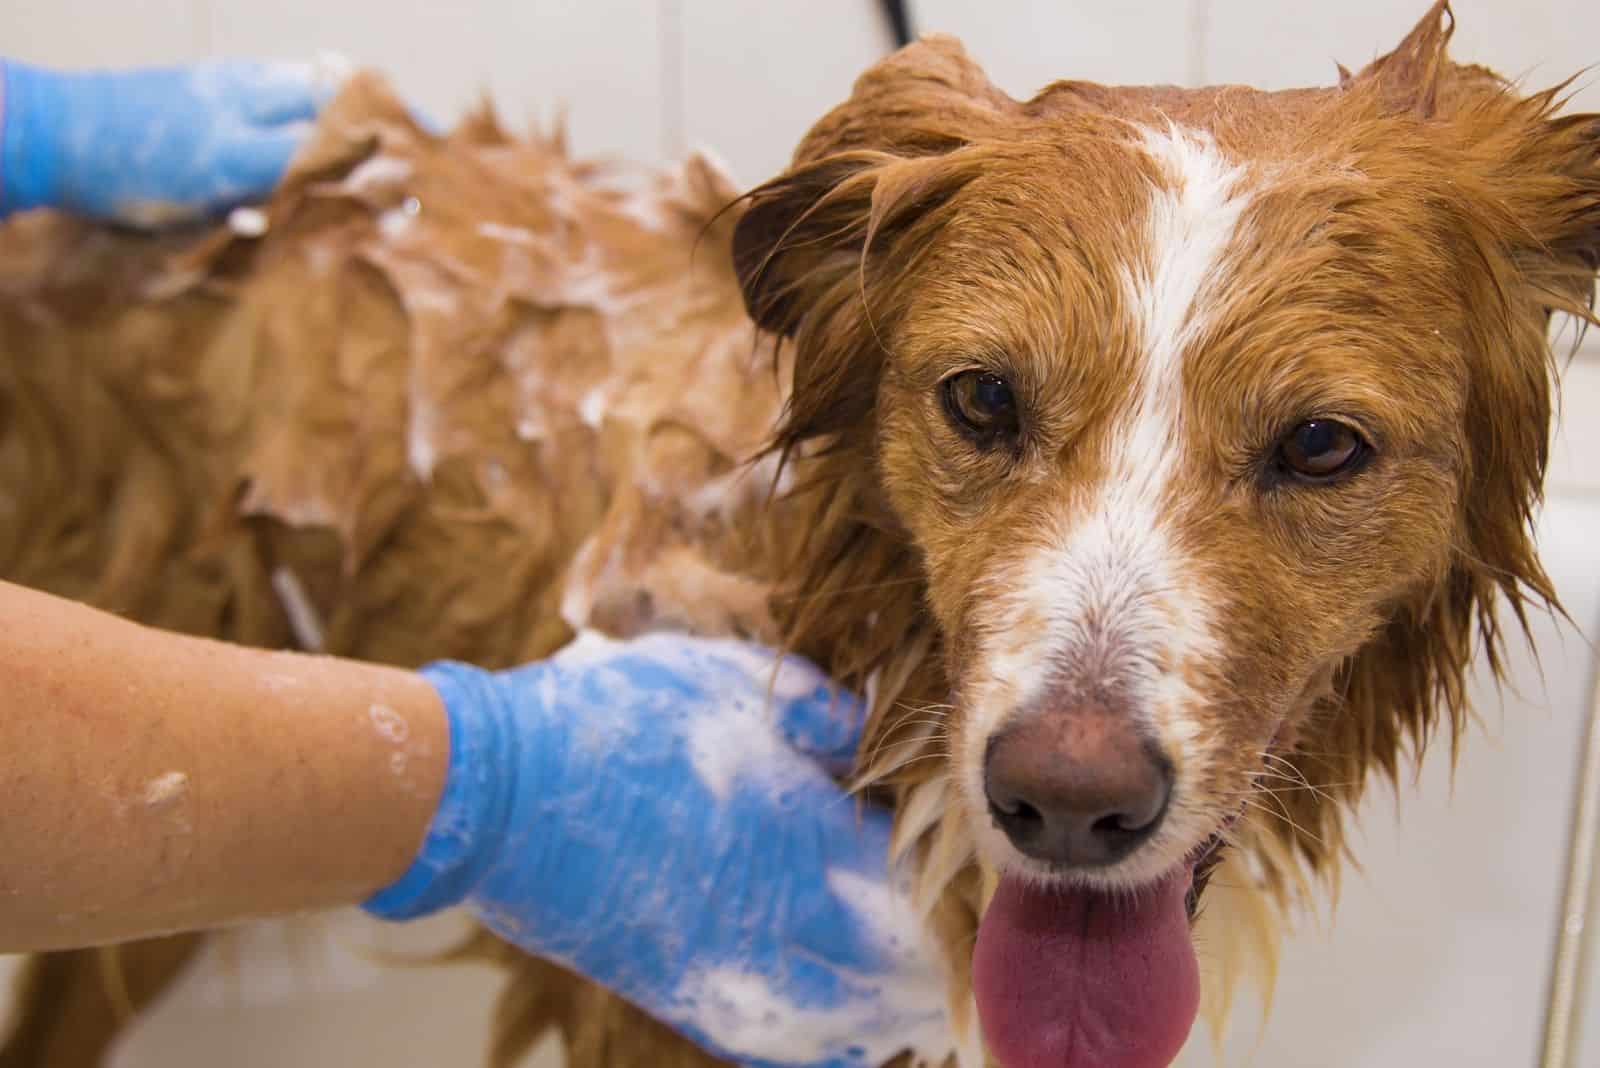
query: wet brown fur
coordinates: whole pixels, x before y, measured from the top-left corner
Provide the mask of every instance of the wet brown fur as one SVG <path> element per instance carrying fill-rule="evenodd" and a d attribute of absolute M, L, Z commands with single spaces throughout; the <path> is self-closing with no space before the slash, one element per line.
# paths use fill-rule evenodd
<path fill-rule="evenodd" d="M 1273 177 L 1251 208 L 1238 288 L 1184 373 L 1201 422 L 1194 452 L 1220 466 L 1244 462 L 1342 375 L 1369 406 L 1394 466 L 1364 492 L 1297 496 L 1264 517 L 1223 470 L 1194 472 L 1219 488 L 1187 530 L 1235 639 L 1217 688 L 1244 694 L 1235 757 L 1214 768 L 1219 822 L 1276 734 L 1301 788 L 1282 791 L 1237 834 L 1244 846 L 1271 835 L 1287 849 L 1261 847 L 1265 882 L 1279 893 L 1303 884 L 1298 867 L 1326 875 L 1342 854 L 1342 818 L 1373 770 L 1389 776 L 1439 730 L 1454 743 L 1468 720 L 1462 678 L 1480 645 L 1497 671 L 1502 638 L 1494 607 L 1503 596 L 1515 617 L 1554 598 L 1531 541 L 1529 520 L 1539 498 L 1552 399 L 1547 319 L 1555 309 L 1586 318 L 1600 244 L 1596 117 L 1556 117 L 1562 87 L 1524 99 L 1488 72 L 1447 62 L 1450 12 L 1439 4 L 1398 49 L 1337 89 L 1267 94 L 1236 87 L 1192 91 L 1056 84 L 1024 104 L 999 95 L 952 41 L 935 41 L 881 64 L 805 140 L 791 172 L 755 192 L 734 244 L 756 318 L 793 343 L 797 377 L 777 448 L 815 454 L 807 469 L 840 524 L 821 526 L 795 563 L 798 588 L 816 592 L 792 620 L 790 635 L 804 652 L 829 656 L 844 618 L 854 622 L 842 675 L 914 679 L 907 702 L 944 701 L 972 652 L 957 639 L 907 669 L 906 634 L 972 635 L 982 619 L 972 602 L 998 546 L 1028 538 L 1031 515 L 989 460 L 966 449 L 934 418 L 898 410 L 885 426 L 885 398 L 921 393 L 977 350 L 1000 351 L 1016 379 L 1052 375 L 1062 440 L 1092 457 L 1105 410 L 1115 407 L 1126 339 L 1094 331 L 1115 316 L 1115 255 L 1145 196 L 1125 123 L 1170 120 L 1210 131 L 1225 154 Z M 934 773 L 917 756 L 942 745 L 923 717 L 897 714 L 883 690 L 864 752 L 872 779 L 917 788 Z M 930 573 L 929 589 L 893 587 L 909 553 Z"/>
<path fill-rule="evenodd" d="M 1456 741 L 1468 718 L 1462 679 L 1477 649 L 1498 669 L 1500 599 L 1516 617 L 1554 598 L 1529 535 L 1542 481 L 1551 403 L 1550 312 L 1585 314 L 1600 254 L 1600 118 L 1557 115 L 1561 89 L 1522 98 L 1489 72 L 1447 61 L 1450 12 L 1440 3 L 1396 51 L 1332 89 L 1272 93 L 1055 84 L 1025 103 L 999 93 L 951 39 L 931 38 L 875 66 L 803 142 L 789 171 L 717 217 L 721 188 L 701 164 L 661 179 L 647 199 L 666 224 L 640 224 L 637 203 L 550 146 L 512 143 L 481 121 L 437 146 L 370 90 L 323 124 L 324 145 L 273 200 L 268 237 L 134 240 L 52 219 L 21 221 L 0 239 L 0 573 L 166 626 L 277 646 L 292 638 L 271 574 L 296 573 L 326 621 L 329 651 L 406 663 L 450 655 L 498 666 L 551 651 L 580 623 L 626 635 L 657 624 L 787 642 L 874 698 L 861 780 L 900 806 L 896 850 L 916 854 L 933 926 L 961 974 L 987 888 L 947 752 L 1003 550 L 1041 536 L 1042 494 L 1071 495 L 1100 469 L 1133 355 L 1113 280 L 1160 173 L 1130 147 L 1132 125 L 1167 120 L 1204 130 L 1261 185 L 1234 256 L 1236 280 L 1185 368 L 1187 499 L 1174 503 L 1185 545 L 1230 636 L 1220 662 L 1192 668 L 1230 753 L 1204 768 L 1216 821 L 1252 795 L 1261 802 L 1230 834 L 1269 900 L 1285 901 L 1338 870 L 1343 820 L 1371 773 L 1391 776 L 1438 734 Z M 511 969 L 493 1062 L 512 1064 L 548 1026 L 562 1031 L 574 1066 L 705 1064 L 704 1056 L 592 985 L 486 940 Z M 1039 489 L 1016 488 L 997 459 L 965 449 L 928 400 L 938 379 L 979 350 L 1040 397 Z M 1334 493 L 1264 499 L 1247 472 L 1279 426 L 1330 398 L 1360 409 L 1383 448 L 1372 478 Z M 411 471 L 405 439 L 420 396 L 434 400 L 432 478 Z M 410 160 L 416 173 L 393 188 L 353 189 L 351 169 L 378 152 Z M 769 446 L 794 481 L 768 500 L 772 464 L 737 473 L 775 425 Z M 423 208 L 415 246 L 382 235 L 410 194 Z M 635 299 L 618 306 L 575 284 L 588 261 Z M 1267 746 L 1303 788 L 1262 790 L 1257 773 Z M 752 348 L 739 292 L 758 324 L 783 341 L 774 377 L 770 336 Z M 483 220 L 525 228 L 535 244 L 483 236 Z M 595 427 L 582 404 L 596 385 L 616 390 Z M 951 1001 L 963 1025 L 969 993 L 959 981 Z M 55 1008 L 35 1003 L 25 1033 Z"/>

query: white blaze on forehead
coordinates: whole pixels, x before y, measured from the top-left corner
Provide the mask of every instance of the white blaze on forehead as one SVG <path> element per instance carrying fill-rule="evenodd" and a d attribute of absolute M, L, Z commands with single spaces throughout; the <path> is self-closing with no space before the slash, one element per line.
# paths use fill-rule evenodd
<path fill-rule="evenodd" d="M 1114 661 L 1136 660 L 1156 652 L 1149 644 L 1180 615 L 1179 630 L 1203 627 L 1202 613 L 1183 588 L 1184 567 L 1169 539 L 1163 508 L 1182 447 L 1182 358 L 1210 321 L 1208 310 L 1249 197 L 1241 182 L 1241 172 L 1220 154 L 1208 134 L 1175 127 L 1145 130 L 1141 146 L 1156 164 L 1162 179 L 1152 190 L 1146 224 L 1123 281 L 1136 328 L 1137 376 L 1133 400 L 1112 428 L 1105 478 L 1084 497 L 1064 502 L 1046 546 L 1024 564 L 1014 588 L 1018 606 L 1047 621 L 1045 640 L 1057 650 L 1083 647 L 1096 630 L 1112 629 L 1125 639 Z M 1028 678 L 1027 664 L 1012 662 L 1003 677 Z M 1178 602 L 1160 612 L 1154 602 Z"/>
<path fill-rule="evenodd" d="M 1172 714 L 1188 688 L 1171 674 L 1183 656 L 1210 650 L 1211 638 L 1205 600 L 1191 583 L 1186 562 L 1171 543 L 1163 504 L 1170 491 L 1181 447 L 1183 359 L 1210 324 L 1226 278 L 1226 259 L 1250 199 L 1241 170 L 1222 155 L 1208 133 L 1172 126 L 1144 131 L 1142 145 L 1161 173 L 1161 184 L 1152 189 L 1144 239 L 1123 281 L 1135 319 L 1139 374 L 1133 404 L 1111 438 L 1106 478 L 1093 496 L 1088 519 L 1076 533 L 1081 567 L 1089 572 L 1078 589 L 1128 646 L 1135 661 L 1165 654 L 1167 670 L 1134 667 L 1140 698 L 1162 729 L 1168 745 L 1183 744 L 1192 734 L 1192 723 Z"/>
<path fill-rule="evenodd" d="M 1171 126 L 1143 131 L 1139 146 L 1154 161 L 1160 178 L 1151 188 L 1147 217 L 1122 279 L 1136 339 L 1134 396 L 1111 428 L 1105 476 L 1083 495 L 1063 500 L 1042 546 L 1007 570 L 984 649 L 985 681 L 976 688 L 963 785 L 970 794 L 981 788 L 982 747 L 1011 710 L 1031 704 L 1054 682 L 1117 693 L 1129 702 L 1129 711 L 1157 729 L 1165 747 L 1185 757 L 1197 742 L 1197 727 L 1187 712 L 1195 697 L 1179 672 L 1183 663 L 1211 654 L 1213 629 L 1203 592 L 1193 587 L 1192 567 L 1173 544 L 1166 507 L 1181 447 L 1183 358 L 1207 327 L 1249 197 L 1240 170 L 1221 155 L 1209 134 Z M 1063 668 L 1074 677 L 1055 679 Z"/>
<path fill-rule="evenodd" d="M 1206 319 L 1202 296 L 1207 294 L 1238 231 L 1240 217 L 1251 197 L 1241 184 L 1242 172 L 1221 155 L 1209 135 L 1172 126 L 1165 130 L 1146 130 L 1141 144 L 1161 172 L 1164 184 L 1153 189 L 1143 245 L 1126 280 L 1130 301 L 1137 318 L 1145 363 L 1145 387 L 1176 380 L 1178 359 L 1187 342 L 1203 328 Z"/>
<path fill-rule="evenodd" d="M 1144 237 L 1123 280 L 1136 325 L 1140 373 L 1134 407 L 1112 444 L 1107 490 L 1125 497 L 1135 495 L 1139 519 L 1154 520 L 1157 501 L 1170 480 L 1175 462 L 1181 416 L 1181 357 L 1209 322 L 1207 298 L 1216 299 L 1216 284 L 1250 196 L 1241 187 L 1241 171 L 1221 156 L 1208 134 L 1172 126 L 1164 130 L 1145 130 L 1142 146 L 1160 170 L 1163 184 L 1153 188 Z"/>

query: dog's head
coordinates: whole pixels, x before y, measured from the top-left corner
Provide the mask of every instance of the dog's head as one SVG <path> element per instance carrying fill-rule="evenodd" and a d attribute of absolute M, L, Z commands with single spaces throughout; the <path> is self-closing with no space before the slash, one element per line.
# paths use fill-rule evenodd
<path fill-rule="evenodd" d="M 948 759 L 909 770 L 891 753 L 904 780 L 946 780 L 981 859 L 1002 876 L 979 942 L 979 1003 L 991 1048 L 1009 1064 L 1045 1056 L 1026 1011 L 1004 1007 L 1065 985 L 1093 1004 L 1129 998 L 1125 980 L 1075 980 L 1025 954 L 1041 944 L 1087 968 L 1094 939 L 1051 931 L 1051 912 L 1114 947 L 1120 963 L 1149 951 L 1141 1008 L 1193 997 L 1163 936 L 1222 841 L 1285 844 L 1262 877 L 1281 882 L 1285 855 L 1322 866 L 1339 852 L 1339 810 L 1373 768 L 1393 773 L 1400 752 L 1462 722 L 1462 678 L 1478 634 L 1495 650 L 1494 601 L 1551 597 L 1528 532 L 1542 477 L 1551 404 L 1547 321 L 1553 309 L 1585 314 L 1600 249 L 1600 120 L 1557 116 L 1557 93 L 1521 98 L 1489 72 L 1448 62 L 1449 12 L 1441 3 L 1393 53 L 1327 91 L 1120 89 L 1059 82 L 1023 104 L 996 90 L 953 40 L 932 38 L 877 65 L 805 139 L 789 172 L 755 192 L 736 232 L 735 257 L 753 317 L 793 342 L 795 380 L 779 446 L 808 453 L 836 485 L 830 535 L 812 538 L 806 584 L 826 596 L 841 568 L 881 584 L 910 569 L 919 603 L 896 618 L 894 591 L 863 581 L 877 631 L 853 637 L 861 668 L 882 667 L 921 611 L 931 618 L 948 708 L 921 737 Z M 928 715 L 879 700 L 879 740 Z M 1088 1050 L 1095 1020 L 1065 1025 Z M 812 614 L 851 610 L 825 596 Z"/>

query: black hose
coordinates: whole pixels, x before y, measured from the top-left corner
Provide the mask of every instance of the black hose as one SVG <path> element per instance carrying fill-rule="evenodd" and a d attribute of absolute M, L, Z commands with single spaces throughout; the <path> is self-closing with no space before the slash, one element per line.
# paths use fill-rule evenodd
<path fill-rule="evenodd" d="M 915 36 L 907 0 L 882 0 L 881 8 L 888 23 L 896 48 L 900 48 L 910 44 Z"/>

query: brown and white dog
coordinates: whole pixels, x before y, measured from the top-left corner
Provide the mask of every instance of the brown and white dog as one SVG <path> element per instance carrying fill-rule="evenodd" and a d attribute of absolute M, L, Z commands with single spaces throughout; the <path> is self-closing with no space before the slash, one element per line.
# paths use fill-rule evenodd
<path fill-rule="evenodd" d="M 146 241 L 54 220 L 23 221 L 0 247 L 0 572 L 175 627 L 410 663 L 451 654 L 495 665 L 549 652 L 583 626 L 624 634 L 661 626 L 754 636 L 810 655 L 873 700 L 858 784 L 897 805 L 896 852 L 915 868 L 920 906 L 950 963 L 951 1017 L 971 1059 L 978 1039 L 1005 1068 L 1165 1065 L 1187 1036 L 1201 995 L 1190 926 L 1219 863 L 1239 890 L 1206 907 L 1207 941 L 1230 955 L 1272 923 L 1240 902 L 1292 903 L 1342 858 L 1341 820 L 1369 778 L 1464 724 L 1463 676 L 1479 643 L 1498 661 L 1497 601 L 1520 613 L 1554 597 L 1529 538 L 1550 429 L 1552 312 L 1586 317 L 1600 252 L 1600 117 L 1559 115 L 1561 88 L 1524 98 L 1492 73 L 1446 59 L 1451 14 L 1439 3 L 1395 51 L 1326 90 L 1116 88 L 1062 81 L 1021 103 L 995 89 L 952 39 L 930 38 L 876 65 L 800 145 L 792 168 L 719 216 L 729 192 L 699 163 L 630 193 L 545 146 L 518 145 L 480 121 L 440 142 L 370 92 L 337 105 L 254 234 Z M 617 1001 L 550 966 L 510 955 L 516 970 L 497 1059 L 506 1064 L 544 1027 L 560 1028 L 573 1066 L 699 1064 L 705 1058 Z M 66 1029 L 42 995 L 11 1047 L 15 1063 L 66 1067 Z M 768 495 L 774 465 L 740 466 L 765 443 L 782 463 L 781 493 Z"/>
<path fill-rule="evenodd" d="M 754 193 L 735 242 L 746 293 L 757 321 L 794 341 L 795 389 L 778 440 L 791 451 L 819 444 L 821 480 L 865 519 L 846 537 L 856 558 L 910 551 L 923 583 L 887 624 L 894 639 L 924 611 L 940 636 L 934 716 L 880 715 L 865 777 L 910 780 L 903 812 L 939 813 L 923 875 L 938 883 L 968 851 L 999 878 L 978 933 L 973 977 L 987 1046 L 1004 1065 L 1165 1064 L 1187 1034 L 1198 992 L 1186 918 L 1225 844 L 1250 857 L 1254 884 L 1279 891 L 1339 860 L 1341 813 L 1373 771 L 1393 772 L 1402 747 L 1459 731 L 1475 627 L 1495 656 L 1494 601 L 1551 600 L 1526 524 L 1540 490 L 1550 415 L 1550 312 L 1586 315 L 1600 253 L 1600 119 L 1555 116 L 1560 89 L 1522 99 L 1491 72 L 1448 62 L 1449 8 L 1440 3 L 1396 50 L 1332 89 L 1268 93 L 1237 87 L 1184 91 L 1057 83 L 1023 104 L 998 93 L 951 41 L 929 41 L 880 65 L 805 139 L 792 171 Z M 826 593 L 839 569 L 839 552 L 818 553 L 805 587 Z M 896 657 L 868 640 L 858 671 Z M 939 773 L 912 761 L 935 748 L 947 757 Z"/>

